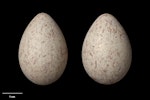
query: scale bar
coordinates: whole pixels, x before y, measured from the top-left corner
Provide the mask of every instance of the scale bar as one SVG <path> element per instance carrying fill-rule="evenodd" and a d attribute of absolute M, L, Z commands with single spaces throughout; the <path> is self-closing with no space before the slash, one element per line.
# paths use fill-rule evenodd
<path fill-rule="evenodd" d="M 2 92 L 2 94 L 24 94 L 21 92 Z"/>

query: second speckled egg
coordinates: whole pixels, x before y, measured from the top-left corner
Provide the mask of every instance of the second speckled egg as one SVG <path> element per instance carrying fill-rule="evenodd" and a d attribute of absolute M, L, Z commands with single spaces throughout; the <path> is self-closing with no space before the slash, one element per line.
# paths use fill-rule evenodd
<path fill-rule="evenodd" d="M 130 67 L 131 63 L 132 56 L 132 52 L 130 42 L 126 33 L 122 26 L 120 24 L 115 17 L 110 14 L 106 13 L 104 14 L 103 14 L 97 18 L 90 28 L 84 40 L 83 46 L 82 49 L 82 60 L 84 68 L 87 73 L 92 79 L 101 84 L 106 84 L 104 85 L 113 84 L 121 80 L 127 73 Z"/>

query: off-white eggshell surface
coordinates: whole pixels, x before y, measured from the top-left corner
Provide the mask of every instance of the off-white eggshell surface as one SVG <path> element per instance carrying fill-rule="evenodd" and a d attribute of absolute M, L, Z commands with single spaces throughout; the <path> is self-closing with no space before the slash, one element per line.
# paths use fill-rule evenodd
<path fill-rule="evenodd" d="M 34 17 L 25 30 L 23 34 L 22 38 L 20 42 L 19 49 L 19 61 L 21 69 L 26 77 L 31 81 L 36 84 L 41 85 L 47 85 L 52 83 L 59 79 L 60 77 L 63 73 L 65 69 L 67 62 L 68 56 L 68 52 L 66 42 L 64 37 L 60 29 L 56 23 L 48 14 L 44 13 L 39 13 Z"/>
<path fill-rule="evenodd" d="M 106 13 L 98 17 L 92 25 L 87 33 L 86 37 L 85 37 L 82 49 L 82 60 L 85 70 L 90 77 L 98 83 L 107 85 L 109 84 L 113 84 L 121 80 L 127 73 L 130 67 L 131 63 L 132 56 L 132 52 L 130 42 L 126 33 L 122 26 L 120 24 L 115 17 L 110 14 Z"/>

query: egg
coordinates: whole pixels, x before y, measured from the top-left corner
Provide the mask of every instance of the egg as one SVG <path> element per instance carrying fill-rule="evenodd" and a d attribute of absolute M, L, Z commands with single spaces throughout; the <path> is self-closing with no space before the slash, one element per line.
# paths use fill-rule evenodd
<path fill-rule="evenodd" d="M 68 54 L 67 45 L 64 37 L 62 32 L 59 27 L 50 15 L 46 14 L 48 13 L 41 12 L 34 17 L 26 28 L 22 36 L 19 47 L 19 51 L 18 55 L 19 61 L 20 66 L 23 73 L 30 81 L 38 85 L 48 85 L 54 82 L 60 78 L 63 73 L 65 69 L 67 64 Z"/>
<path fill-rule="evenodd" d="M 129 39 L 125 31 L 121 25 L 118 21 L 113 15 L 106 13 L 104 13 L 97 18 L 91 26 L 86 35 L 83 43 L 82 50 L 82 60 L 84 68 L 87 73 L 95 82 L 106 85 L 114 84 L 120 81 L 127 73 L 130 67 L 132 58 L 132 51 Z"/>

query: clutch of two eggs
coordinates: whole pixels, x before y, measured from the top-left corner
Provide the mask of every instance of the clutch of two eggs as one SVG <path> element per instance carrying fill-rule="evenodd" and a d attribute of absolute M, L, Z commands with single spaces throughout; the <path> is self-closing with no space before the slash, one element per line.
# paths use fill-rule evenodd
<path fill-rule="evenodd" d="M 125 31 L 121 25 L 113 15 L 106 13 L 99 16 L 94 22 L 91 26 L 86 35 L 83 43 L 82 50 L 82 62 L 85 70 L 90 77 L 95 81 L 101 84 L 105 84 L 106 85 L 115 83 L 121 80 L 127 73 L 130 67 L 132 58 L 132 51 L 129 39 Z M 47 85 L 52 83 L 59 79 L 63 73 L 66 67 L 68 58 L 68 51 L 66 42 L 62 32 L 59 27 L 56 23 L 48 14 L 44 13 L 39 13 L 33 18 L 25 30 L 22 36 L 19 47 L 19 63 L 22 71 L 27 78 L 32 82 L 39 85 Z"/>

